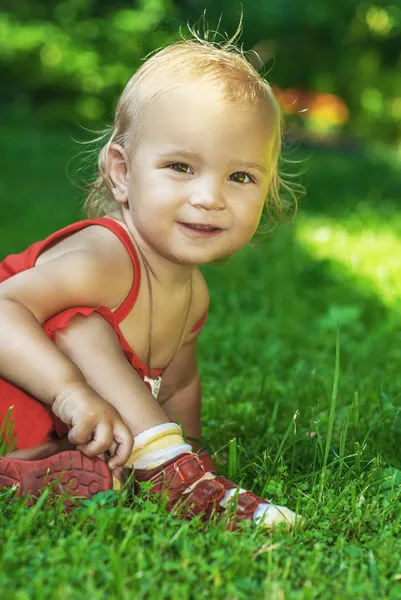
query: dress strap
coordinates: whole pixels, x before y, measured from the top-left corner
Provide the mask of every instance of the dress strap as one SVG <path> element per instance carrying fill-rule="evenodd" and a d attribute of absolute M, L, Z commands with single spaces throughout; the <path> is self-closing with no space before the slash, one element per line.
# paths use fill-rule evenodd
<path fill-rule="evenodd" d="M 30 268 L 34 266 L 39 254 L 48 246 L 75 232 L 83 229 L 89 226 L 96 225 L 105 227 L 114 233 L 120 240 L 125 247 L 131 259 L 134 272 L 133 282 L 130 290 L 126 298 L 113 314 L 114 321 L 117 325 L 122 322 L 132 309 L 137 299 L 139 292 L 141 280 L 141 269 L 137 251 L 133 242 L 128 234 L 121 224 L 108 217 L 101 217 L 97 218 L 84 220 L 73 223 L 53 233 L 44 240 L 33 245 L 26 268 Z M 194 326 L 190 332 L 194 332 L 201 328 L 205 323 L 208 313 L 206 312 L 203 316 Z"/>
<path fill-rule="evenodd" d="M 208 314 L 208 312 L 206 312 L 203 316 L 193 327 L 191 331 L 191 333 L 193 333 L 200 329 L 204 324 L 207 318 Z"/>
<path fill-rule="evenodd" d="M 53 242 L 59 241 L 63 238 L 73 233 L 89 226 L 96 225 L 105 227 L 111 231 L 118 237 L 125 247 L 131 259 L 134 272 L 133 282 L 130 290 L 126 298 L 113 314 L 115 322 L 118 324 L 129 314 L 137 299 L 140 287 L 141 275 L 140 265 L 137 253 L 134 244 L 125 229 L 116 221 L 107 217 L 100 217 L 98 218 L 90 219 L 79 221 L 69 225 L 64 228 L 57 231 L 41 242 L 35 244 L 34 251 L 30 258 L 31 267 L 34 265 L 40 253 Z"/>
<path fill-rule="evenodd" d="M 130 290 L 127 296 L 123 302 L 114 313 L 115 322 L 118 324 L 124 320 L 135 304 L 139 293 L 141 278 L 141 268 L 136 249 L 130 237 L 124 228 L 117 222 L 109 218 L 102 218 L 98 224 L 106 227 L 112 231 L 120 240 L 124 245 L 132 261 L 134 276 L 133 282 Z"/>

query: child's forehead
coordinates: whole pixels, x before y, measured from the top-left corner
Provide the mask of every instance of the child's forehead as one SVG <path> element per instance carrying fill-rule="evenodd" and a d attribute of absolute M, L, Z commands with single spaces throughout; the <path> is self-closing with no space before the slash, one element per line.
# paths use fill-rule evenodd
<path fill-rule="evenodd" d="M 148 110 L 163 111 L 173 111 L 180 107 L 181 111 L 187 112 L 202 107 L 206 114 L 211 114 L 217 110 L 244 111 L 249 111 L 254 107 L 264 106 L 265 110 L 269 108 L 268 103 L 266 99 L 238 95 L 234 97 L 230 93 L 230 89 L 227 82 L 222 82 L 211 80 L 194 79 L 170 87 L 157 90 L 154 91 L 148 103 Z"/>
<path fill-rule="evenodd" d="M 203 137 L 211 133 L 216 137 L 232 138 L 238 135 L 244 136 L 248 134 L 266 136 L 268 129 L 271 133 L 274 118 L 272 111 L 266 100 L 252 101 L 245 99 L 228 99 L 222 87 L 209 82 L 191 82 L 174 87 L 155 94 L 147 107 L 143 125 L 145 137 L 152 137 L 161 138 L 167 136 L 178 139 L 193 136 L 199 136 Z"/>

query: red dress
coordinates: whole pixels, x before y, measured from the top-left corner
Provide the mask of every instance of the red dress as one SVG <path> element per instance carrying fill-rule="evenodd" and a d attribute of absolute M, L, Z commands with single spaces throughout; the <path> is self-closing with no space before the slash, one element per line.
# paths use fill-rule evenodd
<path fill-rule="evenodd" d="M 46 321 L 42 327 L 47 336 L 54 342 L 55 332 L 66 328 L 71 318 L 77 314 L 88 316 L 95 312 L 99 313 L 108 322 L 115 332 L 127 359 L 142 378 L 159 376 L 163 371 L 153 369 L 150 375 L 147 367 L 140 359 L 128 344 L 121 331 L 119 325 L 132 309 L 138 296 L 140 285 L 141 273 L 139 260 L 134 246 L 129 236 L 122 226 L 111 219 L 103 217 L 78 222 L 70 225 L 52 234 L 44 240 L 33 244 L 20 254 L 10 255 L 0 262 L 0 283 L 20 272 L 34 267 L 39 254 L 52 243 L 93 224 L 103 226 L 112 231 L 123 243 L 131 258 L 135 276 L 130 292 L 122 304 L 114 313 L 106 306 L 69 308 L 58 313 Z M 16 441 L 15 446 L 21 449 L 33 447 L 42 443 L 55 435 L 63 437 L 68 433 L 68 427 L 53 415 L 49 406 L 39 401 L 20 388 L 5 379 L 0 378 L 0 426 L 8 410 L 12 405 L 13 437 Z M 191 331 L 196 331 L 204 324 L 206 313 Z M 146 385 L 150 388 L 150 384 L 145 381 Z"/>

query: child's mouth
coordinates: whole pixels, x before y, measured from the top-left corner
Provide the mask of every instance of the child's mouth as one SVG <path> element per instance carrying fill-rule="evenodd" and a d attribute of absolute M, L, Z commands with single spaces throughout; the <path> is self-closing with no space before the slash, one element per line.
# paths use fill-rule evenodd
<path fill-rule="evenodd" d="M 213 235 L 223 231 L 221 228 L 200 224 L 182 223 L 178 223 L 185 229 L 192 232 L 196 235 L 203 235 L 201 236 L 209 235 Z"/>

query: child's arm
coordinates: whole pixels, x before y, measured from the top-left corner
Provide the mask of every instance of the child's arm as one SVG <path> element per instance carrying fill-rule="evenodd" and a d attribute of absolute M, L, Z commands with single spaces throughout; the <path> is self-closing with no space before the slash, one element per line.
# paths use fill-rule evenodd
<path fill-rule="evenodd" d="M 163 376 L 159 397 L 159 401 L 169 418 L 180 423 L 188 440 L 195 450 L 199 450 L 201 446 L 201 387 L 197 364 L 197 342 L 202 329 L 198 329 L 190 334 L 181 349 L 174 358 Z M 193 310 L 196 323 L 208 312 L 210 299 L 207 284 L 201 272 L 197 270 L 194 274 L 194 305 Z"/>
<path fill-rule="evenodd" d="M 196 342 L 199 332 L 193 333 L 172 362 L 163 377 L 159 398 L 160 403 L 155 400 L 147 387 L 125 357 L 118 339 L 111 327 L 100 315 L 94 314 L 88 317 L 78 315 L 72 319 L 67 328 L 57 333 L 55 341 L 59 349 L 77 365 L 92 388 L 110 403 L 115 406 L 134 436 L 149 428 L 166 422 L 169 418 L 180 422 L 186 435 L 191 438 L 200 439 L 200 386 L 196 363 Z"/>
<path fill-rule="evenodd" d="M 174 358 L 163 376 L 159 397 L 159 402 L 170 419 L 180 423 L 189 442 L 196 450 L 200 450 L 201 430 L 201 387 L 197 364 L 197 342 L 202 328 L 190 333 L 181 349 Z M 210 299 L 207 284 L 201 272 L 197 270 L 194 274 L 194 303 L 193 312 L 195 316 L 196 323 L 208 312 Z"/>
<path fill-rule="evenodd" d="M 132 266 L 128 272 L 124 262 L 96 247 L 95 253 L 84 250 L 71 251 L 51 261 L 23 272 L 7 280 L 0 285 L 0 375 L 24 389 L 39 400 L 52 406 L 53 412 L 71 427 L 69 439 L 88 455 L 95 455 L 112 448 L 112 453 L 116 455 L 112 465 L 122 465 L 132 450 L 132 436 L 115 409 L 88 386 L 84 376 L 77 366 L 70 360 L 48 339 L 41 326 L 50 317 L 66 308 L 76 306 L 115 306 L 122 302 L 132 281 Z"/>
<path fill-rule="evenodd" d="M 79 367 L 89 385 L 100 395 L 116 408 L 134 436 L 147 429 L 164 423 L 168 420 L 165 413 L 135 370 L 127 360 L 116 334 L 108 323 L 99 314 L 93 314 L 88 317 L 78 315 L 72 319 L 67 327 L 56 334 L 55 343 L 62 352 Z"/>

